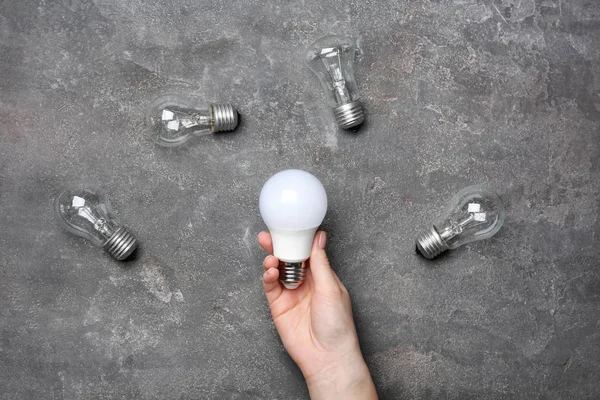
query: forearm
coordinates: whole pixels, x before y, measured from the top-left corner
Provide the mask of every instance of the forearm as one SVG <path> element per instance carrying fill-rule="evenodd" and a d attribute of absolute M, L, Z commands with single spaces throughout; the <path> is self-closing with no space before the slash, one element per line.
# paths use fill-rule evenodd
<path fill-rule="evenodd" d="M 378 397 L 371 377 L 368 369 L 359 350 L 344 357 L 326 369 L 312 376 L 307 376 L 306 378 L 311 399 L 316 400 L 345 399 L 346 400 L 376 400 Z"/>

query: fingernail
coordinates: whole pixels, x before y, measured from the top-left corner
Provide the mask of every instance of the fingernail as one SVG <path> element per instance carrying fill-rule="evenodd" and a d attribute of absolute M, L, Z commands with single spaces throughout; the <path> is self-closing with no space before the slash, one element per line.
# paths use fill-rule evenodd
<path fill-rule="evenodd" d="M 324 249 L 326 245 L 327 237 L 326 232 L 324 231 L 319 232 L 318 245 L 320 249 Z"/>

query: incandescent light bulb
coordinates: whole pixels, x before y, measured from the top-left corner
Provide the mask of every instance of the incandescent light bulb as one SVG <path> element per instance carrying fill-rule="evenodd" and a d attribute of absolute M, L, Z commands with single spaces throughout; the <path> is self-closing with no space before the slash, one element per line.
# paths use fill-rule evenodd
<path fill-rule="evenodd" d="M 327 196 L 324 188 L 320 181 L 310 173 L 300 170 L 284 170 L 272 176 L 264 185 L 261 191 L 259 203 L 261 215 L 272 236 L 274 254 L 281 262 L 279 268 L 279 278 L 286 288 L 295 289 L 303 282 L 305 270 L 305 262 L 310 256 L 312 242 L 317 229 L 324 219 L 327 209 Z"/>
<path fill-rule="evenodd" d="M 234 130 L 238 123 L 238 113 L 230 104 L 205 104 L 195 99 L 174 95 L 169 95 L 155 99 L 148 111 L 147 120 L 153 140 L 161 146 L 172 147 L 181 145 L 195 137 L 209 135 L 214 133 Z"/>
<path fill-rule="evenodd" d="M 364 113 L 363 106 L 359 98 L 354 72 L 354 62 L 356 50 L 356 41 L 350 37 L 326 36 L 315 41 L 307 50 L 305 55 L 308 66 L 318 77 L 327 96 L 328 105 L 332 108 L 337 123 L 340 128 L 347 129 L 362 124 L 364 120 Z"/>
<path fill-rule="evenodd" d="M 66 230 L 78 236 L 86 238 L 96 246 L 102 247 L 117 260 L 124 260 L 137 248 L 138 244 L 136 239 L 113 215 L 108 199 L 102 194 L 87 188 L 76 188 L 63 191 L 55 200 L 55 210 L 58 215 L 58 220 Z"/>
<path fill-rule="evenodd" d="M 483 186 L 475 185 L 460 190 L 452 199 L 442 217 L 431 228 L 419 235 L 416 241 L 417 250 L 426 258 L 432 259 L 448 249 L 454 249 L 468 243 L 489 238 L 498 232 L 504 223 L 505 215 L 505 206 L 496 192 Z"/>

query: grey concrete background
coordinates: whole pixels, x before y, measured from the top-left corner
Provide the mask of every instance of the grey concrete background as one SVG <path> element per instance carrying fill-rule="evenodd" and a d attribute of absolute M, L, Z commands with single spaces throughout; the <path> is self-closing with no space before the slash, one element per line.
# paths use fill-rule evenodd
<path fill-rule="evenodd" d="M 598 238 L 600 234 L 600 4 L 594 0 L 335 1 L 241 2 L 186 0 L 3 0 L 0 5 L 0 399 L 302 399 L 308 396 L 302 377 L 282 347 L 273 326 L 260 284 L 262 253 L 254 238 L 264 227 L 256 207 L 260 186 L 271 174 L 288 167 L 304 168 L 321 178 L 328 192 L 331 207 L 323 227 L 331 233 L 328 247 L 335 269 L 351 293 L 364 352 L 382 399 L 592 399 L 600 397 L 600 279 Z M 509 208 L 505 228 L 489 242 L 469 245 L 431 263 L 414 254 L 414 236 L 430 222 L 458 189 L 477 182 L 497 188 Z M 143 247 L 138 259 L 125 265 L 114 262 L 103 251 L 60 230 L 53 216 L 52 199 L 66 183 L 84 181 L 105 188 L 121 218 L 137 233 Z M 305 46 L 327 32 L 357 36 L 363 52 L 356 71 L 369 120 L 358 133 L 338 132 L 317 81 L 301 60 Z M 143 127 L 143 112 L 149 100 L 169 90 L 236 105 L 244 118 L 236 133 L 201 139 L 184 149 L 168 150 L 154 146 Z"/>

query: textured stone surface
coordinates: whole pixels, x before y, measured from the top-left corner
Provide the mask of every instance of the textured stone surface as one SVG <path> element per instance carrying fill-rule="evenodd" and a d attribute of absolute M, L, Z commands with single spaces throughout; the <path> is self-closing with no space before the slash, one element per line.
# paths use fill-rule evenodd
<path fill-rule="evenodd" d="M 263 227 L 256 202 L 262 183 L 274 172 L 289 167 L 305 168 L 323 179 L 332 204 L 324 225 L 330 233 L 329 250 L 335 268 L 352 295 L 363 349 L 383 399 L 456 399 L 487 398 L 591 399 L 600 397 L 600 249 L 600 2 L 589 0 L 292 1 L 277 5 L 261 1 L 139 0 L 3 0 L 0 7 L 0 399 L 80 399 L 103 398 L 178 399 L 304 399 L 307 395 L 305 384 L 277 338 L 260 286 L 262 253 L 254 238 Z M 414 239 L 460 187 L 481 182 L 496 188 L 509 207 L 505 227 L 493 240 L 468 246 L 430 263 L 414 254 Z M 65 184 L 79 180 L 105 188 L 119 214 L 144 245 L 138 259 L 125 265 L 114 262 L 102 250 L 60 231 L 54 219 L 51 200 Z M 304 47 L 327 32 L 359 37 L 362 54 L 356 72 L 369 120 L 358 133 L 338 132 L 317 81 L 301 61 Z M 235 133 L 200 139 L 185 149 L 167 150 L 154 146 L 143 127 L 143 111 L 150 99 L 166 91 L 176 91 L 238 106 L 243 120 Z"/>

